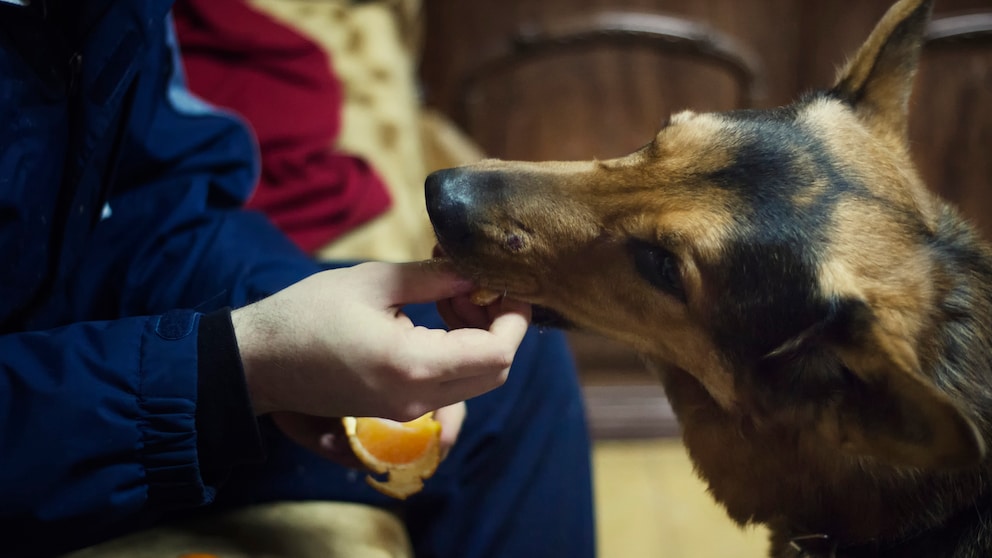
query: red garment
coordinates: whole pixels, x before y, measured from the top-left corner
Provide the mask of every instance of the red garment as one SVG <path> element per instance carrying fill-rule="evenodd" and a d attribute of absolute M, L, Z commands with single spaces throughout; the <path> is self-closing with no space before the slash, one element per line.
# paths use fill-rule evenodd
<path fill-rule="evenodd" d="M 179 0 L 174 6 L 174 18 L 190 90 L 213 104 L 233 110 L 248 120 L 258 137 L 261 150 L 262 175 L 248 206 L 262 211 L 302 249 L 312 252 L 343 233 L 382 213 L 391 204 L 387 188 L 371 167 L 362 159 L 335 153 L 332 147 L 341 127 L 342 87 L 332 72 L 327 54 L 315 43 L 273 19 L 250 8 L 243 0 Z"/>

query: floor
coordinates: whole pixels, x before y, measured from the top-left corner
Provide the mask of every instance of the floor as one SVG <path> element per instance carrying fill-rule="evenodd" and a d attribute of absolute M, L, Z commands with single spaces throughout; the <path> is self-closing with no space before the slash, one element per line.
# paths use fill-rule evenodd
<path fill-rule="evenodd" d="M 598 522 L 599 558 L 698 558 L 702 557 L 761 558 L 767 556 L 766 534 L 763 530 L 751 528 L 745 530 L 735 526 L 706 492 L 703 484 L 694 474 L 688 458 L 677 438 L 657 439 L 596 441 L 594 460 Z"/>

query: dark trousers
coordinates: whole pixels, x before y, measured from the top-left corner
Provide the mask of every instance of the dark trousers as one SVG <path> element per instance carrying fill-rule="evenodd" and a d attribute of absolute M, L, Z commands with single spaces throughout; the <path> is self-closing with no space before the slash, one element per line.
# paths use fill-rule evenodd
<path fill-rule="evenodd" d="M 502 387 L 467 402 L 467 416 L 457 443 L 422 492 L 401 502 L 379 494 L 366 484 L 364 474 L 330 463 L 293 444 L 272 427 L 266 430 L 269 457 L 263 465 L 238 469 L 217 498 L 219 507 L 266 501 L 327 499 L 368 503 L 396 511 L 405 520 L 418 558 L 558 558 L 591 558 L 595 552 L 590 446 L 581 394 L 572 358 L 561 332 L 532 329 L 518 351 L 507 382 Z M 444 327 L 433 305 L 416 305 L 406 311 L 416 323 L 431 327 Z"/>

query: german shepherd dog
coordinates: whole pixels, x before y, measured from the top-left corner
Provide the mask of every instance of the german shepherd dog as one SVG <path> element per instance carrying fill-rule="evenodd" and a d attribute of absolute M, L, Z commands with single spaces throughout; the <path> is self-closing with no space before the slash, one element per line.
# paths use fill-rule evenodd
<path fill-rule="evenodd" d="M 992 425 L 992 253 L 973 228 L 926 188 L 910 160 L 907 136 L 908 100 L 933 0 L 901 0 L 890 9 L 832 86 L 778 109 L 673 115 L 647 146 L 622 158 L 587 162 L 508 162 L 492 160 L 432 174 L 426 181 L 427 207 L 441 248 L 458 270 L 488 288 L 548 309 L 564 325 L 596 332 L 635 347 L 658 373 L 683 430 L 683 442 L 712 495 L 738 524 L 764 524 L 771 530 L 771 557 L 992 557 L 992 476 L 987 451 Z"/>

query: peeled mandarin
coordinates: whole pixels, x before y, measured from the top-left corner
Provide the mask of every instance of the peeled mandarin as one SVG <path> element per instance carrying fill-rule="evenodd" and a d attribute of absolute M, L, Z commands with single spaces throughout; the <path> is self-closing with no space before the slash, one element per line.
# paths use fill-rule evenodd
<path fill-rule="evenodd" d="M 423 480 L 433 475 L 440 461 L 440 444 L 441 424 L 433 418 L 433 412 L 409 422 L 399 422 L 381 418 L 361 417 L 344 417 L 343 423 L 351 448 L 360 461 L 374 473 L 387 475 L 387 481 L 380 481 L 371 475 L 367 477 L 368 483 L 381 492 L 395 498 L 403 499 L 423 489 Z"/>

